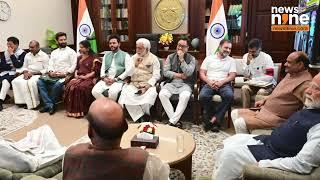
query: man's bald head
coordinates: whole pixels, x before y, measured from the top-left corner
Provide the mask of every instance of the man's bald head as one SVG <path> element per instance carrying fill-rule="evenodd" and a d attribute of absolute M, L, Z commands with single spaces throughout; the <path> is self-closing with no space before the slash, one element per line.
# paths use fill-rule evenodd
<path fill-rule="evenodd" d="M 93 102 L 90 107 L 89 110 L 87 117 L 89 124 L 90 128 L 101 138 L 105 140 L 114 140 L 120 138 L 123 134 L 128 128 L 128 125 L 124 117 L 123 111 L 120 105 L 112 100 L 108 98 L 99 98 Z"/>

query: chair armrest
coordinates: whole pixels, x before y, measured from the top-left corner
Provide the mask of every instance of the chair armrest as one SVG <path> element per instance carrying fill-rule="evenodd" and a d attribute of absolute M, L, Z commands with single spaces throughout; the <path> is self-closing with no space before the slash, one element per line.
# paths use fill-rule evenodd
<path fill-rule="evenodd" d="M 320 169 L 318 168 L 314 170 L 310 176 L 310 174 L 306 175 L 300 174 L 295 173 L 277 169 L 271 168 L 261 168 L 255 165 L 247 165 L 244 167 L 243 174 L 243 180 L 289 180 L 302 180 L 313 179 L 312 177 L 314 176 L 313 173 L 319 173 Z"/>

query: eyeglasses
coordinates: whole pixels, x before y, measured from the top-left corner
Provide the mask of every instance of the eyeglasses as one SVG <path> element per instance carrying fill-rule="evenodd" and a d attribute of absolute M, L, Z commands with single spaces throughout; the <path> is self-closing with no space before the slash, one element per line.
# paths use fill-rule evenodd
<path fill-rule="evenodd" d="M 179 45 L 176 46 L 183 48 L 188 48 L 188 45 L 177 44 Z"/>

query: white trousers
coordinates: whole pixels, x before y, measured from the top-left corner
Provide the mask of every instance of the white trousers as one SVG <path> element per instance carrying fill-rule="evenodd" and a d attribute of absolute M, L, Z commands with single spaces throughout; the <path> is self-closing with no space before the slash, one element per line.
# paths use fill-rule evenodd
<path fill-rule="evenodd" d="M 10 86 L 10 84 L 6 79 L 2 81 L 2 84 L 0 92 L 0 98 L 1 100 L 5 100 L 5 98 L 7 94 L 8 90 L 9 92 Z"/>
<path fill-rule="evenodd" d="M 37 84 L 38 78 L 39 80 L 40 75 L 34 75 L 28 80 L 23 79 L 23 75 L 20 75 L 12 81 L 12 87 L 14 96 L 15 104 L 26 104 L 28 109 L 31 109 L 36 107 L 40 104 L 39 95 Z"/>
<path fill-rule="evenodd" d="M 179 94 L 179 100 L 176 109 L 176 111 L 174 111 L 174 109 L 171 102 L 170 103 L 170 98 L 172 95 L 173 94 L 166 89 L 161 89 L 159 96 L 161 103 L 165 111 L 169 118 L 169 122 L 173 123 L 171 124 L 176 124 L 180 119 L 186 108 L 188 104 L 189 99 L 191 94 L 189 91 L 184 91 Z"/>
<path fill-rule="evenodd" d="M 120 83 L 116 82 L 111 85 L 107 85 L 103 80 L 101 80 L 94 86 L 92 90 L 92 94 L 96 99 L 102 97 L 104 97 L 103 92 L 108 89 L 109 98 L 115 101 L 117 100 L 118 95 L 122 88 L 123 84 L 124 83 Z"/>
<path fill-rule="evenodd" d="M 245 134 L 249 134 L 249 132 L 247 128 L 246 123 L 243 117 L 239 117 L 238 112 L 238 111 L 239 110 L 235 109 L 231 112 L 231 116 L 232 120 L 235 130 L 235 131 L 238 135 L 240 133 Z"/>
<path fill-rule="evenodd" d="M 144 104 L 142 105 L 125 105 L 125 106 L 127 110 L 134 122 L 135 122 L 141 117 L 145 114 L 146 114 L 150 115 L 150 111 L 151 105 L 149 104 Z"/>
<path fill-rule="evenodd" d="M 246 145 L 257 145 L 263 143 L 252 138 L 257 135 L 241 134 L 237 134 L 230 137 L 224 140 L 224 148 L 216 152 L 215 157 L 216 161 L 214 174 L 212 175 L 212 179 L 217 180 L 232 180 L 237 179 L 241 177 L 244 166 L 248 164 L 255 164 L 258 163 Z"/>

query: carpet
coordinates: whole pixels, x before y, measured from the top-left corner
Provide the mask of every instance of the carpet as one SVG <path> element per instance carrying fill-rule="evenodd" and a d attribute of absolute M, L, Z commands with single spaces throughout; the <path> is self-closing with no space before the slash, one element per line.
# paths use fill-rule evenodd
<path fill-rule="evenodd" d="M 36 111 L 19 108 L 16 106 L 11 106 L 9 107 L 5 106 L 3 110 L 0 113 L 0 138 L 2 135 L 2 137 L 6 135 L 19 129 L 29 125 L 30 124 L 37 118 L 38 114 L 38 112 Z"/>
<path fill-rule="evenodd" d="M 193 179 L 197 177 L 209 177 L 213 174 L 214 164 L 215 164 L 214 153 L 218 150 L 223 148 L 223 140 L 230 136 L 230 135 L 222 131 L 218 133 L 214 133 L 210 131 L 209 132 L 205 132 L 202 127 L 189 122 L 183 122 L 184 130 L 192 134 L 194 139 L 196 143 L 196 149 L 193 155 L 192 164 L 192 175 Z M 182 179 L 179 172 L 174 171 L 170 173 L 170 179 Z M 89 142 L 88 136 L 84 136 L 73 143 L 76 144 L 85 142 Z"/>

